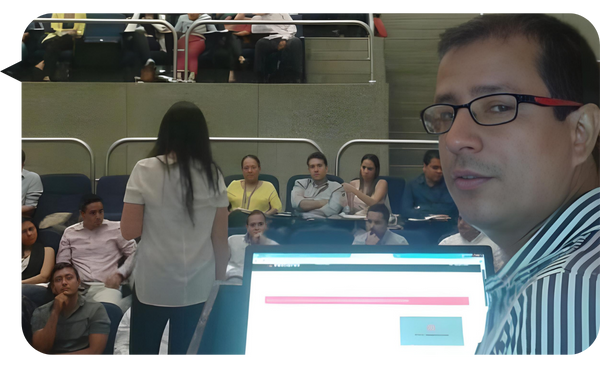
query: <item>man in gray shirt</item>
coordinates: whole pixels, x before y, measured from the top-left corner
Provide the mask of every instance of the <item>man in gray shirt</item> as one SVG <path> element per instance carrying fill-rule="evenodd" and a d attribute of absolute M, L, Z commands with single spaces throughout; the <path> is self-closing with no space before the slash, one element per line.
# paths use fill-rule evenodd
<path fill-rule="evenodd" d="M 38 203 L 39 198 L 42 195 L 43 189 L 40 177 L 38 174 L 24 169 L 24 165 L 26 157 L 25 153 L 22 149 L 22 215 L 28 217 L 32 217 Z"/>
<path fill-rule="evenodd" d="M 308 157 L 307 163 L 311 178 L 297 180 L 291 193 L 291 203 L 294 210 L 302 212 L 304 217 L 328 217 L 339 214 L 346 204 L 345 192 L 341 184 L 334 181 L 328 181 L 327 176 L 327 158 L 320 152 L 315 152 Z"/>
<path fill-rule="evenodd" d="M 54 300 L 36 309 L 32 316 L 31 322 L 33 335 L 32 340 L 32 346 L 38 351 L 48 354 L 101 354 L 105 349 L 110 329 L 110 321 L 103 305 L 97 302 L 84 300 L 86 299 L 79 296 L 78 289 L 80 285 L 80 278 L 75 268 L 70 263 L 57 263 L 54 268 L 50 280 L 50 284 L 52 291 L 56 296 Z"/>

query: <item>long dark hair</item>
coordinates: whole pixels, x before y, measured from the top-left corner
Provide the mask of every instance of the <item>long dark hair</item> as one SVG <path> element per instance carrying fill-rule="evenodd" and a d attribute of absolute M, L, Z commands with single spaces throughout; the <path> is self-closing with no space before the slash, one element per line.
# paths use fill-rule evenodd
<path fill-rule="evenodd" d="M 31 222 L 35 228 L 37 234 L 38 230 L 37 226 L 31 219 L 31 218 L 23 216 L 19 216 L 19 225 L 27 222 Z M 19 243 L 19 258 L 23 258 L 23 257 L 25 254 L 25 245 Z"/>
<path fill-rule="evenodd" d="M 378 157 L 374 154 L 367 154 L 362 157 L 361 162 L 361 167 L 364 160 L 368 160 L 372 161 L 375 167 L 375 175 L 374 179 L 373 184 L 369 190 L 366 195 L 370 196 L 374 193 L 377 182 L 379 177 L 380 171 L 380 163 Z M 364 180 L 361 173 L 362 171 L 361 169 L 359 172 L 359 189 L 362 193 L 364 186 Z"/>
<path fill-rule="evenodd" d="M 182 200 L 193 223 L 194 223 L 194 213 L 193 204 L 194 196 L 191 172 L 193 162 L 199 162 L 206 175 L 209 189 L 216 193 L 219 189 L 218 184 L 220 169 L 213 160 L 210 145 L 209 134 L 205 118 L 202 112 L 195 104 L 185 101 L 176 103 L 167 111 L 162 120 L 155 146 L 149 156 L 167 155 L 171 153 L 175 154 L 180 171 L 183 196 Z M 166 164 L 168 172 L 170 165 Z"/>

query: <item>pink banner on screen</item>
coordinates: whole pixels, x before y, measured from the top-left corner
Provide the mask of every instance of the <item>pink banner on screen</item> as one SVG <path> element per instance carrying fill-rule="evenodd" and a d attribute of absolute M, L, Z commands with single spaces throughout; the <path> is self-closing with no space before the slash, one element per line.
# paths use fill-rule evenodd
<path fill-rule="evenodd" d="M 267 296 L 264 303 L 271 304 L 369 304 L 392 305 L 469 305 L 469 297 L 323 297 L 295 296 Z"/>

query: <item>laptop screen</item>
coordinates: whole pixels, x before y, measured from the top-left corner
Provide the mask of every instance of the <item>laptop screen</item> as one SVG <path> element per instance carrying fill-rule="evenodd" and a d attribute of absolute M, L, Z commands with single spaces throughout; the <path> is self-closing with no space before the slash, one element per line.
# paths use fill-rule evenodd
<path fill-rule="evenodd" d="M 487 299 L 484 290 L 484 281 L 491 268 L 491 252 L 489 247 L 452 247 L 431 253 L 403 250 L 397 253 L 388 251 L 311 253 L 278 251 L 282 248 L 264 248 L 260 251 L 247 253 L 250 278 L 243 276 L 249 283 L 249 302 L 246 341 L 246 355 L 279 354 L 293 354 L 302 351 L 312 354 L 375 353 L 420 355 L 435 352 L 446 354 L 473 354 L 483 335 L 487 308 Z"/>

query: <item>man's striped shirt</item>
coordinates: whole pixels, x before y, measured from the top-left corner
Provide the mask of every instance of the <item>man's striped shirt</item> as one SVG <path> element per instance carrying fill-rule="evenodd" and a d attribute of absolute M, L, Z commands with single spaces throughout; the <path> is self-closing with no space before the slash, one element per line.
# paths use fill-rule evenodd
<path fill-rule="evenodd" d="M 487 281 L 486 290 L 491 298 L 483 340 L 477 350 L 477 354 L 575 354 L 584 350 L 593 343 L 600 329 L 600 282 L 598 278 L 600 271 L 600 188 L 596 188 L 582 196 L 567 208 L 556 211 L 533 237 L 518 251 L 498 274 Z"/>

